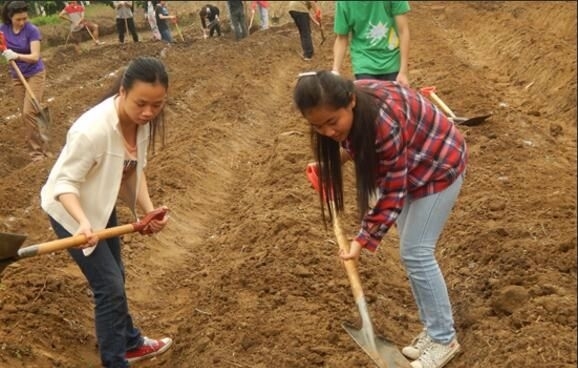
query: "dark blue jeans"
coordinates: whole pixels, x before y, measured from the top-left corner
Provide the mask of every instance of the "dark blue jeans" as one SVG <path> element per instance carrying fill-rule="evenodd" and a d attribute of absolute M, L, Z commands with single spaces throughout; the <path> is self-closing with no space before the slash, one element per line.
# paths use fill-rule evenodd
<path fill-rule="evenodd" d="M 95 308 L 94 307 L 96 333 L 102 365 L 107 368 L 125 368 L 129 366 L 125 359 L 126 351 L 140 346 L 143 340 L 140 331 L 133 326 L 133 322 L 128 310 L 127 296 L 125 290 L 125 277 L 124 268 L 121 256 L 121 245 L 120 238 L 116 237 L 105 240 L 101 240 L 91 255 L 85 256 L 80 248 L 69 248 L 69 253 L 76 262 L 87 280 L 94 296 Z M 52 227 L 59 239 L 72 236 L 58 223 L 50 217 Z M 107 228 L 117 226 L 116 212 L 114 209 L 107 224 Z"/>
<path fill-rule="evenodd" d="M 398 75 L 398 72 L 395 72 L 391 73 L 378 75 L 364 74 L 355 74 L 355 79 L 357 80 L 366 79 L 370 79 L 386 81 L 395 81 Z"/>

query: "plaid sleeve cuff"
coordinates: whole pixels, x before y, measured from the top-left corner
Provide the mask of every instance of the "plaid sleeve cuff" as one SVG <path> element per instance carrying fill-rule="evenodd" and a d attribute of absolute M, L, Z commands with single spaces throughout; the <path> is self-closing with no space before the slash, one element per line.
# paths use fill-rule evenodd
<path fill-rule="evenodd" d="M 380 240 L 376 239 L 373 238 L 370 234 L 363 230 L 361 230 L 355 238 L 355 242 L 356 241 L 364 248 L 373 253 L 377 250 L 378 246 L 379 246 Z"/>

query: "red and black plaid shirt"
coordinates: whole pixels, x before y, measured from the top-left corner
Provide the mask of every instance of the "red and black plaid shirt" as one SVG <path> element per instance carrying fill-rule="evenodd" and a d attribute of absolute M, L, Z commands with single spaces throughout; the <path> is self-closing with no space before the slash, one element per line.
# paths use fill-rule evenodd
<path fill-rule="evenodd" d="M 371 80 L 360 80 L 355 82 L 357 87 L 363 87 L 370 90 L 379 97 L 380 108 L 376 122 L 377 127 L 376 146 L 379 161 L 377 184 L 379 196 L 376 203 L 363 218 L 360 231 L 355 239 L 364 247 L 373 252 L 376 250 L 381 240 L 388 230 L 395 222 L 402 209 L 407 196 L 416 199 L 442 191 L 453 183 L 465 170 L 467 158 L 467 150 L 465 141 L 462 135 L 451 121 L 427 99 L 413 89 L 404 88 L 396 83 Z M 347 139 L 342 145 L 351 156 L 355 158 L 355 149 Z"/>

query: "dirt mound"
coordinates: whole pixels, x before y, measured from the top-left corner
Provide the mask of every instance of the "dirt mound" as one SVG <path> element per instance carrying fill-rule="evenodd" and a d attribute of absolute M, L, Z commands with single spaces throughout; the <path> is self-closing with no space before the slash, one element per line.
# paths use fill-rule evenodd
<path fill-rule="evenodd" d="M 173 45 L 163 57 L 171 76 L 168 145 L 150 159 L 149 180 L 154 203 L 172 208 L 170 228 L 155 237 L 125 236 L 124 249 L 130 305 L 137 324 L 152 338 L 166 334 L 175 338 L 175 347 L 142 367 L 224 368 L 373 367 L 372 362 L 341 328 L 342 321 L 358 322 L 358 313 L 330 231 L 321 224 L 317 200 L 303 173 L 310 158 L 308 127 L 291 105 L 291 92 L 298 72 L 332 66 L 332 37 L 317 52 L 310 64 L 299 59 L 299 35 L 291 22 L 257 32 L 237 44 L 230 33 L 219 39 L 201 40 L 197 24 L 183 25 L 186 41 Z M 492 112 L 492 119 L 482 126 L 462 128 L 470 148 L 470 161 L 464 189 L 437 249 L 447 281 L 463 352 L 447 368 L 528 367 L 576 367 L 576 2 L 412 2 L 411 22 L 412 42 L 410 74 L 413 86 L 436 85 L 440 97 L 461 116 Z M 65 252 L 18 261 L 3 272 L 0 285 L 0 367 L 82 368 L 99 366 L 92 320 L 92 301 L 84 280 Z M 138 55 L 161 55 L 162 45 L 148 40 L 143 30 L 143 42 L 118 48 L 115 35 L 105 36 L 106 45 L 75 55 L 71 48 L 59 46 L 45 51 L 48 74 L 47 96 L 53 117 L 51 149 L 58 153 L 71 122 L 99 99 L 122 65 Z M 53 162 L 29 163 L 9 84 L 0 85 L 1 100 L 0 231 L 28 234 L 25 246 L 55 239 L 39 206 L 39 193 Z M 363 254 L 360 265 L 361 279 L 376 330 L 401 347 L 421 328 L 411 293 L 399 259 L 396 233 L 390 233 L 375 256 Z M 357 228 L 354 194 L 349 191 L 344 226 L 351 235 Z M 330 35 L 331 19 L 327 10 L 326 33 Z M 122 206 L 121 222 L 131 221 Z M 348 187 L 352 190 L 352 172 L 347 172 Z"/>

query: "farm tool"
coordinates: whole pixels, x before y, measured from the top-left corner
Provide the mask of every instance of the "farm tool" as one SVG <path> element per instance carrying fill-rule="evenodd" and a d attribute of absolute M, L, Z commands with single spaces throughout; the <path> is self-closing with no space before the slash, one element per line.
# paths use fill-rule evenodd
<path fill-rule="evenodd" d="M 175 26 L 177 33 L 179 36 L 182 42 L 184 42 L 185 41 L 179 25 L 178 22 L 178 17 L 176 14 L 173 22 Z"/>
<path fill-rule="evenodd" d="M 492 115 L 489 114 L 478 116 L 472 118 L 458 117 L 456 115 L 442 100 L 435 92 L 437 87 L 433 86 L 428 86 L 420 89 L 421 93 L 425 96 L 431 98 L 442 110 L 456 125 L 473 126 L 479 125 L 485 122 Z"/>
<path fill-rule="evenodd" d="M 86 243 L 87 239 L 83 234 L 32 245 L 20 248 L 26 239 L 25 235 L 9 233 L 0 233 L 0 275 L 6 267 L 12 263 L 24 258 L 47 254 L 53 252 L 79 246 Z M 146 232 L 146 227 L 153 219 L 162 221 L 168 210 L 162 207 L 150 212 L 142 219 L 134 223 L 114 227 L 101 230 L 94 233 L 100 240 L 106 239 L 134 232 Z"/>
<path fill-rule="evenodd" d="M 319 46 L 324 45 L 322 44 L 326 41 L 326 37 L 324 32 L 323 25 L 321 21 L 321 12 L 319 8 L 316 12 L 314 17 L 311 17 L 312 21 L 318 26 L 320 31 L 321 39 Z"/>
<path fill-rule="evenodd" d="M 255 15 L 255 9 L 252 9 L 251 11 L 251 15 L 250 20 L 248 26 L 248 33 L 250 33 L 253 23 Z"/>
<path fill-rule="evenodd" d="M 375 334 L 368 310 L 357 267 L 356 261 L 352 260 L 343 261 L 348 276 L 352 291 L 361 319 L 361 328 L 357 328 L 348 322 L 341 325 L 354 340 L 374 362 L 378 368 L 410 368 L 409 362 L 401 353 L 395 345 L 383 337 Z M 342 229 L 334 203 L 331 199 L 329 202 L 329 208 L 331 212 L 334 234 L 337 240 L 339 247 L 342 251 L 349 251 L 349 243 Z M 316 191 L 320 192 L 317 170 L 309 164 L 306 171 L 307 177 L 310 182 Z"/>
<path fill-rule="evenodd" d="M 10 60 L 9 64 L 15 72 L 20 80 L 26 91 L 36 112 L 35 117 L 36 124 L 39 128 L 39 132 L 43 140 L 47 142 L 49 140 L 48 129 L 50 122 L 50 115 L 48 107 L 42 107 L 32 91 L 26 79 L 22 73 L 18 66 L 14 60 Z M 6 41 L 2 32 L 0 32 L 0 52 L 7 50 Z"/>

